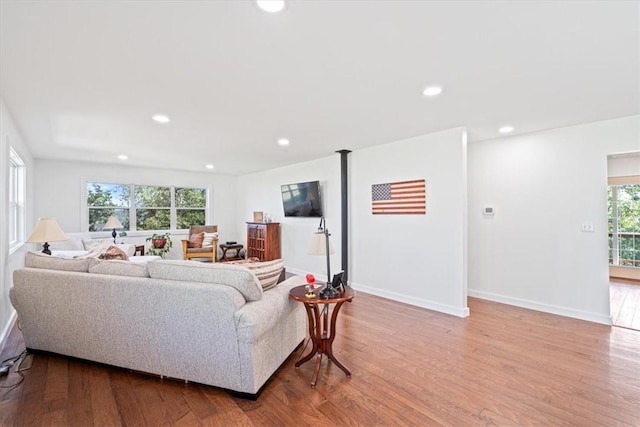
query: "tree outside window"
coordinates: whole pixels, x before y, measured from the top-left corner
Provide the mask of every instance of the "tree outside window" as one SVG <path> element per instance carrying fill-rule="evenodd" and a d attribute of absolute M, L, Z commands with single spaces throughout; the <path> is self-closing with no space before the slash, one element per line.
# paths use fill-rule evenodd
<path fill-rule="evenodd" d="M 163 230 L 171 228 L 171 221 L 170 217 L 171 211 L 171 189 L 168 187 L 146 186 L 135 186 L 136 225 L 136 230 Z"/>
<path fill-rule="evenodd" d="M 625 185 L 609 186 L 608 191 L 609 201 L 608 205 L 609 217 L 609 265 L 635 267 L 640 267 L 640 184 Z"/>
<path fill-rule="evenodd" d="M 205 225 L 206 189 L 190 188 L 176 188 L 175 193 L 177 224 L 177 229 L 187 229 L 192 225 Z"/>
<path fill-rule="evenodd" d="M 129 213 L 130 197 L 130 185 L 102 183 L 87 183 L 87 203 L 89 211 L 89 231 L 101 231 L 109 216 L 116 215 L 122 224 L 125 231 L 130 229 Z"/>
<path fill-rule="evenodd" d="M 123 225 L 124 230 L 137 231 L 179 229 L 187 229 L 192 225 L 206 225 L 207 190 L 202 188 L 195 188 L 137 185 L 87 182 L 87 202 L 89 223 L 88 227 L 89 231 L 101 231 L 109 216 L 116 215 Z"/>

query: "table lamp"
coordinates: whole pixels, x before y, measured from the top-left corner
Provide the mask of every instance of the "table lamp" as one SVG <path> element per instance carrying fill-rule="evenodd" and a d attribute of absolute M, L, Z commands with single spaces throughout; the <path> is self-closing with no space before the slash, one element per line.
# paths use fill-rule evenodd
<path fill-rule="evenodd" d="M 114 243 L 115 245 L 116 241 L 116 229 L 119 229 L 124 228 L 120 221 L 119 220 L 115 215 L 110 215 L 106 223 L 104 224 L 103 229 L 112 229 L 112 235 Z"/>
<path fill-rule="evenodd" d="M 33 231 L 26 242 L 31 243 L 43 243 L 43 248 L 42 253 L 51 255 L 48 242 L 68 240 L 68 238 L 61 229 L 54 218 L 39 218 L 37 223 Z"/>
<path fill-rule="evenodd" d="M 334 248 L 329 239 L 330 234 L 326 225 L 325 217 L 322 217 L 317 231 L 313 235 L 308 250 L 308 254 L 319 255 L 325 255 L 327 264 L 327 277 L 328 275 L 327 283 L 324 289 L 320 292 L 320 296 L 324 298 L 333 298 L 338 296 L 339 292 L 331 286 L 330 261 L 330 255 L 335 253 Z"/>

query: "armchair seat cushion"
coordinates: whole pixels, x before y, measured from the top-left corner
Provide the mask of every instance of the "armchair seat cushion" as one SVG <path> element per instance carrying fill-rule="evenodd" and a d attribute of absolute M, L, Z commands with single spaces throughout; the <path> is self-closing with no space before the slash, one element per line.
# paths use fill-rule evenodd
<path fill-rule="evenodd" d="M 210 255 L 213 250 L 213 246 L 206 246 L 208 247 L 194 248 L 187 248 L 187 252 L 188 254 L 201 253 Z"/>

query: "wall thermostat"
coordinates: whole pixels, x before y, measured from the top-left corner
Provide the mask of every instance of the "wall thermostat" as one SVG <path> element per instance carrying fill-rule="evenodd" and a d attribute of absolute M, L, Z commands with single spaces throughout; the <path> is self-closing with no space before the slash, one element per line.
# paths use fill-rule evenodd
<path fill-rule="evenodd" d="M 483 214 L 486 215 L 494 215 L 494 207 L 490 206 L 486 206 L 484 207 L 483 208 Z"/>

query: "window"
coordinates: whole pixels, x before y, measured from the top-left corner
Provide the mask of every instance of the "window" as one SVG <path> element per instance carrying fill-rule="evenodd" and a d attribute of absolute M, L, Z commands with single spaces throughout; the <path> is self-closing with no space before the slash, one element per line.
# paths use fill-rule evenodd
<path fill-rule="evenodd" d="M 187 229 L 192 225 L 206 225 L 207 190 L 200 188 L 179 188 L 173 187 L 87 182 L 88 231 L 101 231 L 104 224 L 110 215 L 116 215 L 124 226 L 124 230 L 135 231 L 178 229 Z"/>
<path fill-rule="evenodd" d="M 171 227 L 171 187 L 141 186 L 134 186 L 135 190 L 136 226 L 136 230 L 163 230 L 177 227 Z"/>
<path fill-rule="evenodd" d="M 109 216 L 116 215 L 122 224 L 125 230 L 130 230 L 129 212 L 130 202 L 130 185 L 102 183 L 87 183 L 87 202 L 89 214 L 89 224 L 88 231 L 101 231 Z"/>
<path fill-rule="evenodd" d="M 175 192 L 175 196 L 177 227 L 179 229 L 188 229 L 190 225 L 205 225 L 205 212 L 207 196 L 205 189 L 191 188 L 176 188 Z"/>
<path fill-rule="evenodd" d="M 10 146 L 9 167 L 9 198 L 8 202 L 9 206 L 9 244 L 10 248 L 14 248 L 20 245 L 25 239 L 25 166 L 23 161 L 14 150 Z"/>
<path fill-rule="evenodd" d="M 640 184 L 630 184 L 626 185 L 612 185 L 608 187 L 609 237 L 609 264 L 615 266 L 640 267 Z"/>

